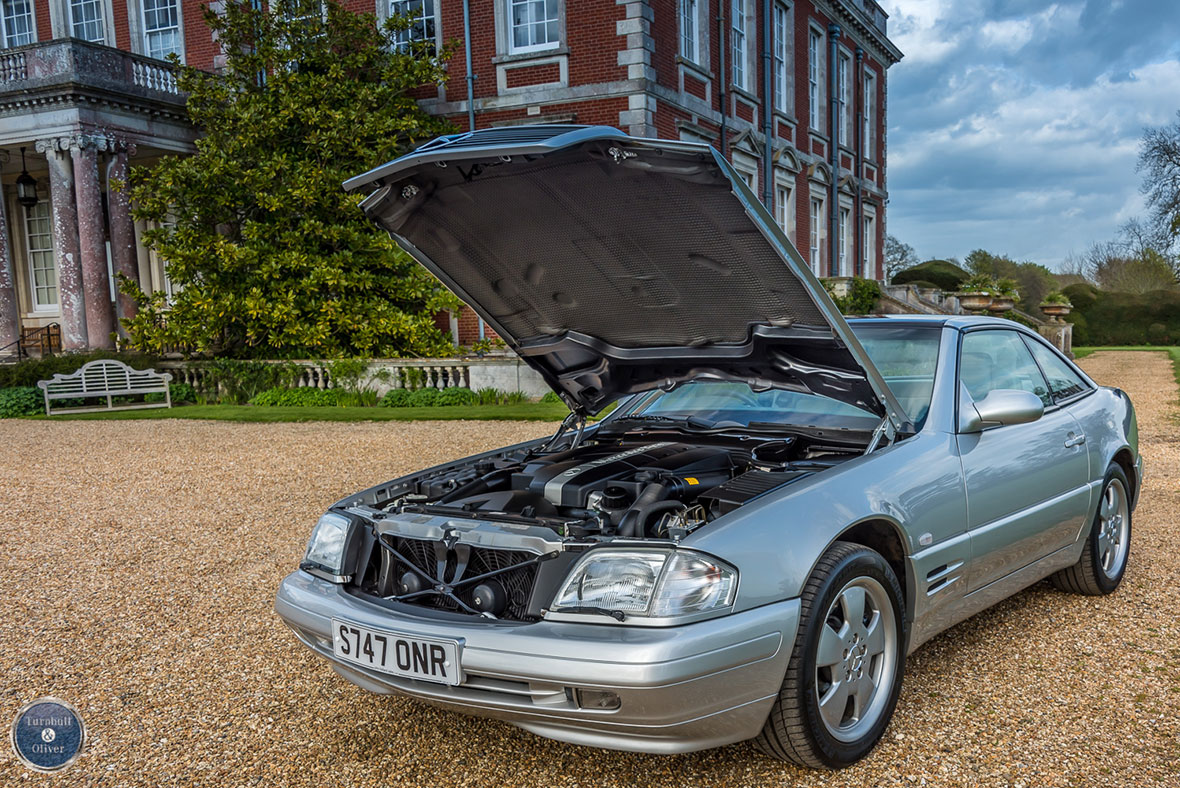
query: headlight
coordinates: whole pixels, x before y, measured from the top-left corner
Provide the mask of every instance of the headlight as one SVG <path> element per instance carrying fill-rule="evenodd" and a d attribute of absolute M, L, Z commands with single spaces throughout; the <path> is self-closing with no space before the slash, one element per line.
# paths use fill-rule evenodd
<path fill-rule="evenodd" d="M 352 577 L 346 573 L 346 566 L 351 545 L 354 524 L 351 519 L 342 515 L 330 512 L 321 517 L 313 530 L 301 568 L 319 576 L 340 583 L 346 582 Z"/>
<path fill-rule="evenodd" d="M 738 575 L 734 569 L 708 556 L 685 550 L 667 551 L 598 549 L 590 552 L 578 563 L 558 593 L 552 608 L 555 612 L 620 614 L 648 618 L 677 618 L 711 611 L 732 605 Z"/>

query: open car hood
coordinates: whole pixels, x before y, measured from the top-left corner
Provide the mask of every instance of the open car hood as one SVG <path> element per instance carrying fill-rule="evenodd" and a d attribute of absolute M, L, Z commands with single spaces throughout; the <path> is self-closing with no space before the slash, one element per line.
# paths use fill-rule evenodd
<path fill-rule="evenodd" d="M 633 138 L 611 127 L 546 125 L 488 129 L 438 138 L 405 156 L 348 181 L 345 188 L 370 192 L 361 208 L 415 258 L 469 305 L 579 413 L 594 414 L 620 396 L 699 378 L 731 380 L 828 396 L 889 418 L 896 430 L 907 431 L 906 417 L 821 284 L 738 175 L 716 150 L 703 144 Z"/>

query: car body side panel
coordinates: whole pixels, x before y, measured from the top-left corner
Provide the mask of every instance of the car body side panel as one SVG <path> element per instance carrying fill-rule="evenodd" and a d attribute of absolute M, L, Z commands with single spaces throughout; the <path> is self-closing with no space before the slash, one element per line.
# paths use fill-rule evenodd
<path fill-rule="evenodd" d="M 1077 439 L 1081 427 L 1066 408 L 1056 408 L 1032 423 L 998 427 L 956 437 L 967 487 L 969 521 L 974 555 L 968 581 L 969 591 L 975 591 L 1073 542 L 1089 507 L 1089 465 L 1085 445 L 1065 445 Z"/>
<path fill-rule="evenodd" d="M 1069 409 L 1082 425 L 1087 437 L 1086 448 L 1088 452 L 1092 479 L 1100 482 L 1108 466 L 1118 452 L 1128 448 L 1135 459 L 1139 459 L 1137 422 L 1132 403 L 1125 393 L 1116 388 L 1100 387 L 1091 395 L 1084 397 L 1069 405 Z M 1099 486 L 1090 503 L 1090 516 L 1086 521 L 1087 525 L 1096 509 L 1101 491 Z M 1130 479 L 1138 493 L 1139 479 Z"/>

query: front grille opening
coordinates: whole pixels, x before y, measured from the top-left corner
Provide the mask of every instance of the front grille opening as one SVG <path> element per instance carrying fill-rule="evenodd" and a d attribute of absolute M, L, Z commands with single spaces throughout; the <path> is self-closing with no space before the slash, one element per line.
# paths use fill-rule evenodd
<path fill-rule="evenodd" d="M 537 555 L 532 552 L 472 546 L 462 576 L 455 582 L 460 557 L 455 549 L 445 550 L 446 559 L 440 579 L 436 541 L 385 536 L 391 546 L 402 556 L 437 582 L 455 585 L 454 595 L 469 608 L 480 609 L 474 597 L 480 582 L 465 583 L 461 581 L 499 570 L 506 570 L 488 579 L 487 583 L 496 583 L 503 592 L 505 608 L 495 616 L 499 619 L 511 621 L 538 621 L 539 617 L 528 615 L 529 602 L 536 582 L 538 569 Z M 413 571 L 388 550 L 374 542 L 367 566 L 356 584 L 362 592 L 386 599 L 394 599 L 400 594 L 398 585 L 403 574 Z M 427 593 L 410 599 L 396 600 L 409 605 L 462 614 L 470 613 L 446 594 Z"/>

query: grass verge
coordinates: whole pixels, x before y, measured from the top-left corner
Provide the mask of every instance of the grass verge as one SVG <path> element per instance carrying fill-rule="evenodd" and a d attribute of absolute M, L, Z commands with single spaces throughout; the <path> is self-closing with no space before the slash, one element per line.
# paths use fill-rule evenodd
<path fill-rule="evenodd" d="M 570 412 L 563 403 L 523 403 L 510 405 L 387 408 L 383 407 L 276 407 L 220 405 L 197 405 L 152 409 L 55 415 L 51 417 L 41 416 L 31 418 L 62 420 L 188 419 L 196 419 L 256 423 L 331 421 L 350 422 L 375 421 L 499 420 L 560 421 Z"/>

